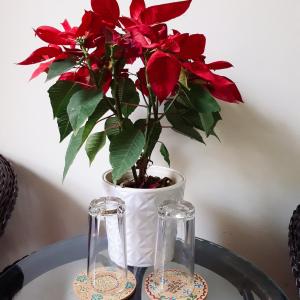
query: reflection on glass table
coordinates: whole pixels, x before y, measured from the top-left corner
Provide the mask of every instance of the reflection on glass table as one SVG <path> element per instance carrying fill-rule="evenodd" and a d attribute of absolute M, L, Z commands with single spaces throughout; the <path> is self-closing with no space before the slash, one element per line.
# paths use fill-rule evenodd
<path fill-rule="evenodd" d="M 4 298 L 5 294 L 11 294 L 16 290 L 18 284 L 22 287 L 13 299 L 20 300 L 33 300 L 37 299 L 48 300 L 67 300 L 76 299 L 73 290 L 72 284 L 77 275 L 86 269 L 87 245 L 88 245 L 87 236 L 80 236 L 72 239 L 63 241 L 47 247 L 21 260 L 1 275 L 0 276 L 0 299 L 10 299 Z M 288 299 L 283 292 L 272 280 L 250 263 L 222 247 L 205 240 L 196 238 L 195 245 L 195 272 L 200 274 L 208 283 L 209 291 L 208 300 L 237 300 L 242 299 L 255 300 L 259 299 L 264 300 L 279 300 Z M 135 293 L 130 299 L 134 300 L 149 299 L 144 292 L 143 285 L 146 275 L 154 270 L 151 268 L 141 268 L 129 267 L 131 271 L 135 274 L 137 281 L 137 288 Z"/>

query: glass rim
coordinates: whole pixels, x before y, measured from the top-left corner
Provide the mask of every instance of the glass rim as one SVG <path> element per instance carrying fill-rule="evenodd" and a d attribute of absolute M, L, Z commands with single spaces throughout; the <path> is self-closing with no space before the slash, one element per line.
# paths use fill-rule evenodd
<path fill-rule="evenodd" d="M 190 219 L 195 217 L 195 208 L 192 203 L 182 200 L 183 201 L 165 200 L 158 205 L 158 214 L 159 218 L 176 219 Z"/>
<path fill-rule="evenodd" d="M 108 196 L 106 197 L 102 197 L 92 200 L 89 206 L 88 212 L 90 216 L 106 216 L 121 215 L 125 213 L 125 202 L 119 198 L 115 197 Z"/>

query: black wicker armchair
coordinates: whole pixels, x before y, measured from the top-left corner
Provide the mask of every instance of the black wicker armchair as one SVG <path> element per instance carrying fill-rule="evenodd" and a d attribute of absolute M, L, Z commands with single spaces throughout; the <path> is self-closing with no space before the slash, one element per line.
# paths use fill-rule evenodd
<path fill-rule="evenodd" d="M 17 178 L 11 164 L 0 154 L 0 237 L 4 232 L 4 230 L 13 210 L 16 200 L 18 192 L 17 182 Z"/>
<path fill-rule="evenodd" d="M 298 295 L 300 298 L 300 206 L 299 204 L 297 208 L 293 213 L 293 215 L 290 221 L 289 230 L 289 244 L 290 256 L 292 271 L 295 277 Z"/>

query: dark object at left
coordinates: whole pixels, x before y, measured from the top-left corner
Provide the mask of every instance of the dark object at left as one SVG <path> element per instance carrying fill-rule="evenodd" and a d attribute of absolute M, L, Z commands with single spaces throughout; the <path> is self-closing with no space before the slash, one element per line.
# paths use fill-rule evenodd
<path fill-rule="evenodd" d="M 1 154 L 0 157 L 0 236 L 3 235 L 7 222 L 11 215 L 16 202 L 17 197 L 18 193 L 17 181 L 17 177 L 10 162 L 5 159 Z"/>
<path fill-rule="evenodd" d="M 292 217 L 290 221 L 289 230 L 289 242 L 290 258 L 292 270 L 293 273 L 295 278 L 297 290 L 297 293 L 300 299 L 300 205 L 298 205 L 297 209 L 294 211 Z"/>
<path fill-rule="evenodd" d="M 16 261 L 16 263 L 4 269 L 0 274 L 0 300 L 12 300 L 15 294 L 22 288 L 24 280 L 24 276 L 22 271 L 20 267 L 18 266 Z"/>

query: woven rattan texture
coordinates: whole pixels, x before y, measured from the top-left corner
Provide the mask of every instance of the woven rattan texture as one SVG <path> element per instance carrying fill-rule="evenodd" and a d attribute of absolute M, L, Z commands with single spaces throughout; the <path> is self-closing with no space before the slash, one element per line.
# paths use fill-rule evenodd
<path fill-rule="evenodd" d="M 0 237 L 3 233 L 8 220 L 10 217 L 14 207 L 16 200 L 18 192 L 17 181 L 16 175 L 13 169 L 11 164 L 0 154 Z"/>
<path fill-rule="evenodd" d="M 296 280 L 296 285 L 298 293 L 299 298 L 300 296 L 300 204 L 294 212 L 290 222 L 289 229 L 289 241 L 290 257 L 292 269 L 294 275 Z"/>

